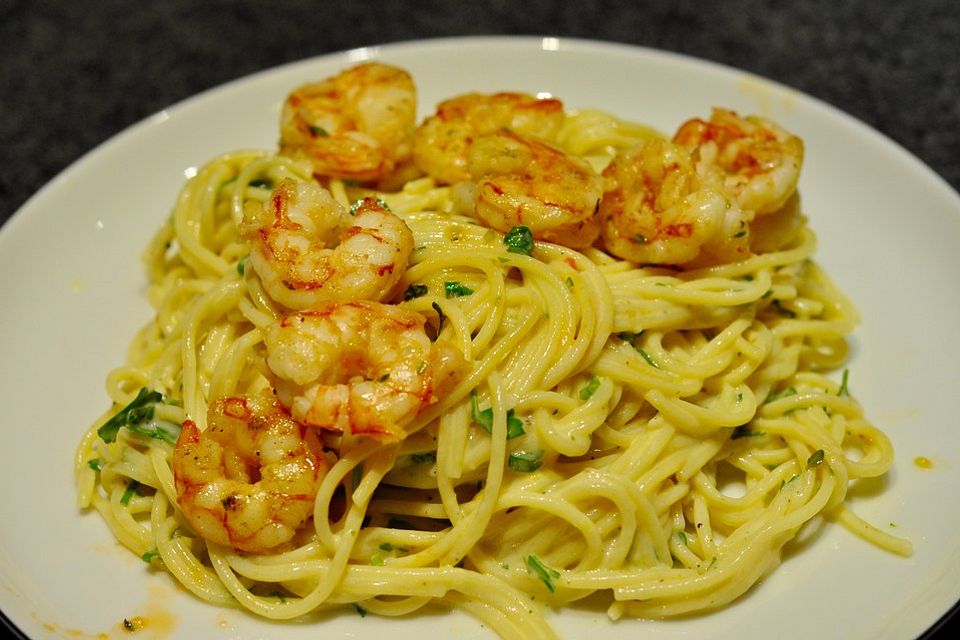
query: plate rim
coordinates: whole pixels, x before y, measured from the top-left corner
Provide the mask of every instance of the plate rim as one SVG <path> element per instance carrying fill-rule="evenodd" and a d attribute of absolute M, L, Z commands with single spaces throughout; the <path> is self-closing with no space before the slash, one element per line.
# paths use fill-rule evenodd
<path fill-rule="evenodd" d="M 852 126 L 895 149 L 919 169 L 924 178 L 944 190 L 943 196 L 960 201 L 960 195 L 943 177 L 897 141 L 839 108 L 817 97 L 773 79 L 718 62 L 683 53 L 626 43 L 580 38 L 527 35 L 472 35 L 468 36 L 450 36 L 405 40 L 323 53 L 261 69 L 217 84 L 177 101 L 117 131 L 73 160 L 19 206 L 0 228 L 0 250 L 19 233 L 24 221 L 44 199 L 94 157 L 111 151 L 114 146 L 163 120 L 175 118 L 192 104 L 207 99 L 211 94 L 227 90 L 234 86 L 257 82 L 262 77 L 297 68 L 363 55 L 373 59 L 386 57 L 394 51 L 403 52 L 413 49 L 434 48 L 438 49 L 461 44 L 481 45 L 508 41 L 513 46 L 536 48 L 546 37 L 557 41 L 559 51 L 576 53 L 580 51 L 618 52 L 664 59 L 701 69 L 707 68 L 727 74 L 731 73 L 758 78 L 802 96 L 811 105 L 827 112 L 830 117 L 842 119 L 845 126 Z M 920 637 L 929 637 L 946 624 L 960 609 L 960 593 L 954 605 Z M 4 607 L 0 606 L 0 621 L 23 634 L 7 616 Z"/>

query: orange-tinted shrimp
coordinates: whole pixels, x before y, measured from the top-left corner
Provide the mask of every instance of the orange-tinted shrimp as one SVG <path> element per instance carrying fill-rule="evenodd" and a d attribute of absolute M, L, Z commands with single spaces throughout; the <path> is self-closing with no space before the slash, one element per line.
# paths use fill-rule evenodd
<path fill-rule="evenodd" d="M 327 303 L 318 309 L 289 315 L 267 329 L 265 333 L 268 366 L 277 375 L 276 390 L 281 401 L 290 408 L 295 418 L 318 428 L 397 441 L 405 436 L 404 427 L 427 407 L 435 403 L 457 383 L 465 372 L 466 363 L 461 351 L 441 338 L 432 342 L 425 331 L 425 318 L 418 313 L 398 306 L 366 301 Z"/>
<path fill-rule="evenodd" d="M 724 189 L 750 217 L 774 212 L 783 207 L 796 190 L 804 155 L 804 147 L 801 139 L 768 120 L 755 116 L 741 117 L 729 109 L 714 109 L 710 120 L 692 119 L 683 123 L 674 136 L 674 141 L 691 152 L 701 174 L 717 170 Z"/>
<path fill-rule="evenodd" d="M 178 503 L 186 519 L 197 534 L 210 541 L 252 553 L 267 553 L 292 540 L 295 534 L 311 517 L 318 488 L 330 464 L 314 430 L 293 420 L 288 411 L 273 399 L 265 396 L 229 396 L 214 400 L 208 411 L 208 428 L 201 433 L 192 421 L 185 422 L 175 447 L 173 457 L 173 470 Z"/>
<path fill-rule="evenodd" d="M 304 157 L 311 163 L 316 176 L 329 176 L 362 181 L 370 181 L 385 177 L 410 158 L 416 118 L 416 90 L 411 76 L 403 69 L 377 62 L 370 62 L 357 65 L 321 82 L 305 84 L 292 91 L 284 103 L 281 118 L 281 153 Z"/>

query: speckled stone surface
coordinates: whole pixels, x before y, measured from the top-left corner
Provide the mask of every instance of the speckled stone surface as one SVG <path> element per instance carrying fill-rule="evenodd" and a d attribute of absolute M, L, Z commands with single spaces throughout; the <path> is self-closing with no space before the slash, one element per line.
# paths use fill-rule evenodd
<path fill-rule="evenodd" d="M 709 3 L 685 0 L 644 2 L 621 0 L 478 0 L 456 3 L 427 0 L 237 1 L 168 0 L 163 2 L 0 0 L 0 220 L 9 217 L 29 196 L 78 157 L 121 130 L 172 103 L 219 84 L 288 61 L 358 46 L 429 37 L 471 34 L 535 34 L 611 40 L 679 52 L 741 68 L 777 80 L 835 105 L 889 136 L 933 168 L 956 189 L 960 187 L 960 2 L 953 0 L 900 1 L 884 0 L 764 2 L 757 0 Z"/>

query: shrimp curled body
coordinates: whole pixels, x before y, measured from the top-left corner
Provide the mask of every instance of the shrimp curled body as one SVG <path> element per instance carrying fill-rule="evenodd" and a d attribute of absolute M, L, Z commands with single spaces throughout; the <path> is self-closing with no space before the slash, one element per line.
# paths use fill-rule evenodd
<path fill-rule="evenodd" d="M 708 122 L 697 118 L 684 122 L 674 136 L 674 141 L 691 152 L 701 174 L 711 171 L 718 171 L 724 189 L 750 217 L 763 215 L 777 211 L 783 207 L 796 190 L 804 155 L 804 147 L 801 139 L 768 120 L 755 116 L 742 117 L 729 109 L 714 109 Z"/>
<path fill-rule="evenodd" d="M 281 182 L 263 205 L 248 202 L 240 229 L 241 235 L 251 242 L 250 261 L 268 294 L 276 301 L 292 309 L 314 308 L 326 301 L 359 298 L 382 300 L 390 295 L 405 271 L 413 248 L 413 235 L 404 221 L 372 198 L 365 199 L 357 206 L 353 218 L 321 185 L 287 179 Z"/>
<path fill-rule="evenodd" d="M 455 184 L 471 178 L 468 168 L 468 155 L 474 140 L 480 136 L 506 130 L 522 136 L 549 141 L 555 138 L 564 120 L 563 104 L 559 99 L 540 98 L 517 92 L 501 92 L 492 94 L 469 93 L 451 98 L 440 103 L 435 114 L 427 118 L 414 132 L 413 159 L 416 166 L 440 183 Z"/>
<path fill-rule="evenodd" d="M 614 255 L 637 263 L 687 265 L 708 262 L 721 262 L 746 257 L 749 250 L 749 229 L 742 211 L 726 195 L 716 181 L 705 180 L 697 174 L 691 155 L 685 148 L 666 140 L 654 139 L 615 156 L 603 173 L 612 185 L 604 195 L 600 205 L 603 238 L 607 251 Z"/>
<path fill-rule="evenodd" d="M 410 158 L 416 118 L 416 88 L 409 73 L 394 66 L 371 62 L 357 65 L 325 80 L 300 86 L 287 97 L 282 109 L 280 150 L 285 156 L 304 157 L 311 163 L 315 175 L 369 181 L 385 177 Z"/>
<path fill-rule="evenodd" d="M 189 419 L 184 424 L 173 453 L 173 470 L 178 503 L 185 517 L 197 534 L 210 541 L 253 553 L 267 553 L 290 541 L 312 515 L 315 497 L 329 464 L 316 433 L 291 418 L 288 412 L 273 399 L 266 396 L 226 396 L 214 401 L 208 411 L 208 428 L 202 432 Z"/>
<path fill-rule="evenodd" d="M 405 426 L 427 407 L 449 392 L 463 374 L 466 362 L 461 352 L 441 338 L 432 343 L 425 330 L 425 319 L 421 314 L 398 306 L 360 300 L 340 303 L 330 303 L 319 309 L 293 314 L 270 326 L 265 333 L 268 367 L 279 377 L 276 383 L 277 395 L 299 421 L 322 429 L 375 437 L 386 441 L 403 439 Z"/>
<path fill-rule="evenodd" d="M 574 248 L 588 248 L 597 238 L 600 230 L 596 213 L 603 192 L 604 180 L 588 163 L 544 142 L 525 138 L 506 130 L 476 138 L 468 154 L 468 167 L 472 180 L 460 184 L 457 189 L 459 199 L 483 223 L 504 233 L 519 225 L 528 227 L 535 238 Z"/>

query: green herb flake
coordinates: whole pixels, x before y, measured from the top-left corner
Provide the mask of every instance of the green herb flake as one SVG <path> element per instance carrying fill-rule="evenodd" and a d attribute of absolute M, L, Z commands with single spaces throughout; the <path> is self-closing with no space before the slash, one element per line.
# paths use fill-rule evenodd
<path fill-rule="evenodd" d="M 438 315 L 438 325 L 437 329 L 438 335 L 441 330 L 443 326 L 446 317 L 441 307 L 437 302 L 433 302 L 431 306 L 435 310 Z"/>
<path fill-rule="evenodd" d="M 677 537 L 684 546 L 688 546 L 688 540 L 685 532 L 681 530 L 676 532 Z"/>
<path fill-rule="evenodd" d="M 105 442 L 110 443 L 115 441 L 120 428 L 125 427 L 137 433 L 175 444 L 179 435 L 181 426 L 175 423 L 154 418 L 154 408 L 156 404 L 163 401 L 163 396 L 158 392 L 149 390 L 145 386 L 130 403 L 98 429 L 98 435 Z"/>
<path fill-rule="evenodd" d="M 426 295 L 428 292 L 428 287 L 424 284 L 411 284 L 406 290 L 403 295 L 403 300 L 408 301 Z"/>
<path fill-rule="evenodd" d="M 660 368 L 656 361 L 642 348 L 638 346 L 635 342 L 643 333 L 643 331 L 635 332 L 622 331 L 616 334 L 619 339 L 631 345 L 650 366 L 658 369 Z"/>
<path fill-rule="evenodd" d="M 493 411 L 492 407 L 482 410 L 479 409 L 478 401 L 476 392 L 471 392 L 471 406 L 472 418 L 475 423 L 489 433 L 492 433 L 493 417 Z M 525 434 L 525 430 L 521 419 L 516 417 L 513 408 L 507 411 L 507 438 L 510 439 L 518 437 Z"/>
<path fill-rule="evenodd" d="M 141 558 L 144 562 L 149 564 L 155 559 L 159 558 L 160 555 L 158 550 L 154 549 L 149 551 L 142 554 Z"/>
<path fill-rule="evenodd" d="M 795 395 L 798 393 L 795 387 L 791 386 L 772 394 L 765 400 L 765 404 L 773 402 L 780 399 Z"/>
<path fill-rule="evenodd" d="M 97 472 L 101 471 L 103 467 L 103 462 L 99 458 L 95 458 L 87 461 L 87 466 L 91 469 Z"/>
<path fill-rule="evenodd" d="M 536 555 L 530 554 L 525 559 L 525 563 L 529 572 L 534 573 L 544 583 L 546 587 L 551 593 L 555 592 L 555 586 L 553 580 L 560 577 L 560 573 L 544 564 Z"/>
<path fill-rule="evenodd" d="M 734 428 L 731 439 L 738 439 L 748 437 L 757 437 L 765 435 L 763 432 L 751 430 L 748 425 L 741 425 Z"/>
<path fill-rule="evenodd" d="M 120 500 L 121 504 L 126 506 L 137 492 L 140 485 L 136 480 L 131 480 L 127 486 Z"/>
<path fill-rule="evenodd" d="M 412 462 L 419 465 L 424 464 L 432 464 L 436 462 L 436 454 L 433 452 L 428 452 L 424 453 L 417 453 L 410 456 Z"/>
<path fill-rule="evenodd" d="M 542 464 L 543 450 L 533 450 L 535 451 L 512 453 L 508 459 L 508 466 L 511 470 L 523 473 L 528 473 L 536 471 Z"/>
<path fill-rule="evenodd" d="M 813 469 L 823 463 L 824 459 L 825 453 L 823 449 L 819 449 L 810 456 L 807 461 L 807 469 Z"/>
<path fill-rule="evenodd" d="M 531 231 L 528 227 L 522 226 L 515 226 L 506 233 L 503 240 L 508 252 L 517 253 L 525 255 L 531 255 L 534 247 L 533 236 Z"/>
<path fill-rule="evenodd" d="M 849 378 L 849 369 L 845 368 L 843 372 L 840 386 L 837 393 L 838 396 L 850 396 L 848 384 Z"/>
<path fill-rule="evenodd" d="M 367 610 L 358 604 L 353 602 L 353 606 L 356 611 L 362 618 L 366 616 L 367 614 Z"/>
<path fill-rule="evenodd" d="M 584 401 L 588 400 L 596 391 L 599 387 L 601 383 L 599 377 L 593 376 L 587 384 L 579 390 L 579 398 Z"/>
<path fill-rule="evenodd" d="M 574 282 L 572 278 L 571 277 L 567 277 L 565 281 L 566 285 L 570 288 L 574 288 Z"/>
<path fill-rule="evenodd" d="M 459 282 L 453 281 L 446 281 L 444 285 L 445 294 L 447 298 L 461 297 L 470 295 L 474 292 L 473 290 Z"/>
<path fill-rule="evenodd" d="M 787 318 L 796 318 L 796 312 L 783 306 L 782 302 L 778 299 L 774 299 L 771 303 L 780 315 Z"/>
<path fill-rule="evenodd" d="M 362 463 L 354 468 L 352 475 L 352 486 L 355 490 L 359 485 L 362 480 L 364 470 Z"/>
<path fill-rule="evenodd" d="M 635 345 L 634 346 L 635 350 L 639 353 L 642 358 L 651 366 L 658 369 L 660 368 L 654 359 L 643 349 Z"/>
<path fill-rule="evenodd" d="M 329 132 L 324 128 L 320 126 L 314 125 L 310 125 L 309 128 L 310 133 L 315 137 L 329 137 Z"/>
<path fill-rule="evenodd" d="M 247 258 L 243 258 L 237 262 L 236 267 L 237 272 L 241 277 L 245 275 L 245 273 Z"/>
<path fill-rule="evenodd" d="M 250 181 L 248 184 L 251 187 L 268 190 L 272 190 L 275 186 L 273 181 L 268 178 L 258 178 Z"/>

